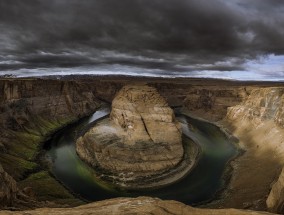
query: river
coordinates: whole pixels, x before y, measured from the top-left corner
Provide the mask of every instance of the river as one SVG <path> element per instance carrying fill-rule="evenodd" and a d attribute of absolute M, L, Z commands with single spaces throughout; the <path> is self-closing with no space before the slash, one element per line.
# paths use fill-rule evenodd
<path fill-rule="evenodd" d="M 143 191 L 128 191 L 119 189 L 103 182 L 94 176 L 94 170 L 78 158 L 75 148 L 75 138 L 80 130 L 92 123 L 99 120 L 109 114 L 110 110 L 109 107 L 102 107 L 91 116 L 63 129 L 55 135 L 46 145 L 46 152 L 45 157 L 51 165 L 50 169 L 51 173 L 69 189 L 78 196 L 89 201 L 95 201 L 118 197 L 150 196 L 180 201 L 186 204 L 198 204 L 212 199 L 217 192 L 225 186 L 225 181 L 223 175 L 226 165 L 228 165 L 228 161 L 237 156 L 238 152 L 237 148 L 231 143 L 227 137 L 218 127 L 213 124 L 186 116 L 182 114 L 177 114 L 177 119 L 181 122 L 183 133 L 187 139 L 186 141 L 193 141 L 198 144 L 201 150 L 198 162 L 191 172 L 182 179 L 175 183 L 158 189 Z"/>

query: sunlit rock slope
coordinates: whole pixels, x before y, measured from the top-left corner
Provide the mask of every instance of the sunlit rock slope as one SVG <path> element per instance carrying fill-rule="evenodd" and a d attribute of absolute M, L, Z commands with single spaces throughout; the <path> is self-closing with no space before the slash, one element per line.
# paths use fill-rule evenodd
<path fill-rule="evenodd" d="M 263 207 L 267 197 L 269 194 L 268 206 L 272 212 L 283 212 L 279 205 L 283 205 L 283 196 L 281 192 L 283 188 L 282 177 L 280 176 L 279 181 L 270 192 L 271 187 L 280 174 L 284 161 L 284 132 L 283 128 L 284 100 L 284 89 L 281 87 L 267 87 L 252 90 L 252 91 L 245 101 L 238 105 L 229 108 L 226 119 L 226 124 L 240 140 L 240 145 L 246 152 L 234 163 L 236 171 L 233 177 L 230 190 L 231 190 L 231 203 L 227 200 L 228 205 L 234 204 L 238 207 L 242 207 L 245 202 L 249 207 L 254 208 Z"/>

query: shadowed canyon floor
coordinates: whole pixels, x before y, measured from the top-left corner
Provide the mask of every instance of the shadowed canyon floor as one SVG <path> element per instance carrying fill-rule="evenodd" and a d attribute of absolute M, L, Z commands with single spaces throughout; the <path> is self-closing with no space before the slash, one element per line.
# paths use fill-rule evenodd
<path fill-rule="evenodd" d="M 45 164 L 38 159 L 45 141 L 49 139 L 52 134 L 68 124 L 94 112 L 100 106 L 100 99 L 111 102 L 118 91 L 125 85 L 131 83 L 143 83 L 147 82 L 150 86 L 154 86 L 172 107 L 182 107 L 192 115 L 216 123 L 224 129 L 228 134 L 232 134 L 239 139 L 239 145 L 245 152 L 232 162 L 232 176 L 228 188 L 224 190 L 220 198 L 202 207 L 221 208 L 232 208 L 262 210 L 269 210 L 273 212 L 282 213 L 283 197 L 281 191 L 283 187 L 281 172 L 284 163 L 283 146 L 283 124 L 284 88 L 278 83 L 228 82 L 224 81 L 195 79 L 183 79 L 169 80 L 109 77 L 110 78 L 96 78 L 65 80 L 38 80 L 34 79 L 22 80 L 8 79 L 0 81 L 0 120 L 0 163 L 3 167 L 0 172 L 1 181 L 0 188 L 0 207 L 8 209 L 24 209 L 38 207 L 67 207 L 85 203 L 73 195 L 48 172 L 44 168 Z M 126 205 L 122 212 L 118 210 L 116 214 L 139 213 L 152 214 L 218 214 L 259 214 L 255 212 L 248 212 L 228 209 L 220 210 L 206 209 L 202 210 L 189 207 L 179 203 L 144 198 L 142 199 L 124 199 L 108 200 L 71 209 L 74 214 L 80 214 L 90 212 L 94 214 L 105 214 L 119 205 Z M 50 214 L 67 214 L 69 209 L 51 209 Z M 36 214 L 46 214 L 47 209 L 38 209 L 27 213 Z M 12 214 L 6 211 L 2 214 Z M 176 206 L 168 209 L 172 204 Z"/>

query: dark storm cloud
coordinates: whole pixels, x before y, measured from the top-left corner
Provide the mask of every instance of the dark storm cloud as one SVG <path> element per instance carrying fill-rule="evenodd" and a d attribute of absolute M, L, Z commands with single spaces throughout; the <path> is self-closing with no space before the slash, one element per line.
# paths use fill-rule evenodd
<path fill-rule="evenodd" d="M 49 0 L 0 0 L 0 69 L 20 67 L 70 67 L 84 65 L 111 64 L 118 64 L 133 65 L 148 68 L 157 68 L 181 71 L 188 69 L 211 69 L 228 70 L 241 69 L 241 63 L 248 59 L 267 54 L 284 54 L 284 2 L 280 0 L 144 0 Z M 217 62 L 229 62 L 229 65 L 224 65 Z"/>

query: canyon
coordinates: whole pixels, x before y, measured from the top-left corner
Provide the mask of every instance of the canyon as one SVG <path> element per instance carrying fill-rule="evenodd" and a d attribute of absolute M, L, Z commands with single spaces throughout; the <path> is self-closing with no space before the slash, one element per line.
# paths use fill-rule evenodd
<path fill-rule="evenodd" d="M 15 79 L 9 78 L 0 80 L 0 165 L 0 208 L 4 210 L 1 214 L 12 214 L 7 210 L 27 210 L 31 214 L 46 214 L 47 210 L 52 214 L 67 214 L 71 211 L 78 214 L 94 211 L 94 214 L 107 214 L 112 210 L 117 210 L 117 214 L 137 213 L 168 214 L 259 214 L 258 212 L 246 211 L 244 209 L 283 213 L 283 175 L 282 171 L 284 158 L 282 144 L 283 140 L 284 88 L 278 83 L 238 82 L 217 80 L 187 79 L 148 79 L 112 77 L 96 78 L 73 78 L 61 80 L 53 79 Z M 104 101 L 111 103 L 122 87 L 131 83 L 137 84 L 146 83 L 151 87 L 155 87 L 161 96 L 165 98 L 170 107 L 178 107 L 190 115 L 217 124 L 232 139 L 236 141 L 243 153 L 230 162 L 232 175 L 227 186 L 218 198 L 205 205 L 206 209 L 198 209 L 176 202 L 143 197 L 136 199 L 116 199 L 87 204 L 66 188 L 46 170 L 48 165 L 40 159 L 44 143 L 55 133 L 60 129 L 96 111 Z M 43 209 L 49 208 L 66 207 L 63 209 Z M 111 116 L 117 118 L 115 112 Z"/>

